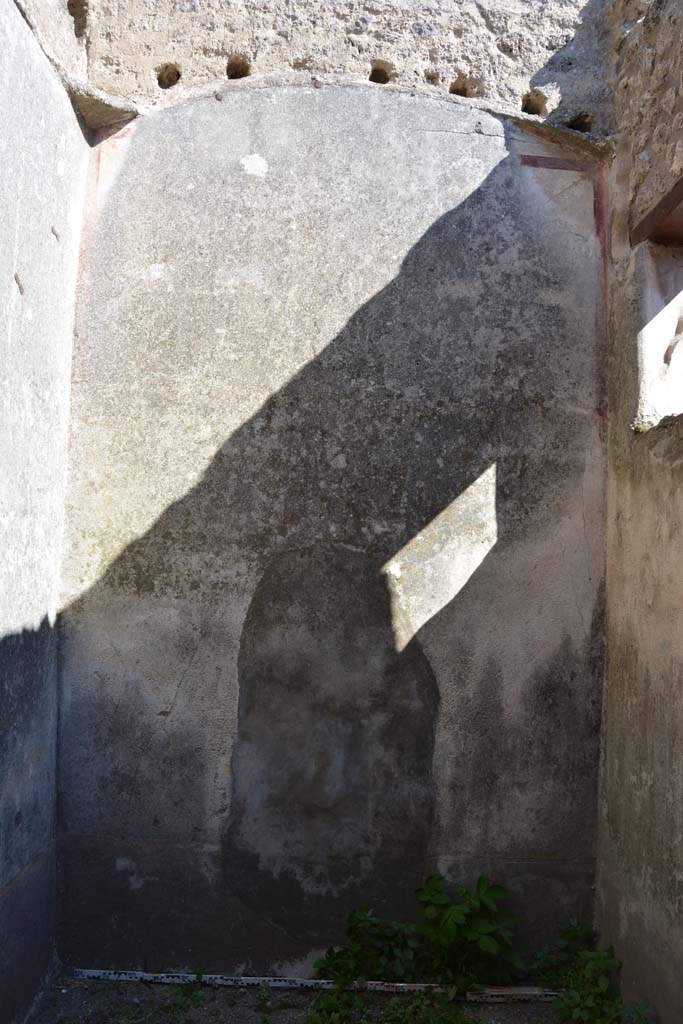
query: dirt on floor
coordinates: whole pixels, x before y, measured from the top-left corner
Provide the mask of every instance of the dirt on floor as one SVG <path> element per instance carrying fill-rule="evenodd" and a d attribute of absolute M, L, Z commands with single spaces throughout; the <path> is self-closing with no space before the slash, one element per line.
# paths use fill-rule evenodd
<path fill-rule="evenodd" d="M 297 990 L 274 990 L 266 988 L 234 989 L 196 985 L 174 986 L 134 982 L 82 981 L 63 976 L 59 978 L 49 992 L 36 1024 L 305 1024 L 316 999 L 316 992 Z M 465 1016 L 483 1024 L 557 1024 L 558 1019 L 552 1007 L 546 1003 L 522 1004 L 468 1004 L 462 1009 Z M 365 1019 L 380 1022 L 386 1012 L 391 997 L 375 995 L 368 1003 Z M 342 1013 L 340 1022 L 356 1020 L 355 1013 L 347 1017 Z"/>

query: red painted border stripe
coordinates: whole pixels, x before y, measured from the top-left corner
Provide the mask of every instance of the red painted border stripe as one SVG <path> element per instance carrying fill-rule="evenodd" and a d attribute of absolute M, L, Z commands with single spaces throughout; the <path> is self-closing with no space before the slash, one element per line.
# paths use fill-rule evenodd
<path fill-rule="evenodd" d="M 569 159 L 530 154 L 521 154 L 518 159 L 521 165 L 548 169 L 574 171 L 585 172 L 592 171 L 592 166 Z"/>

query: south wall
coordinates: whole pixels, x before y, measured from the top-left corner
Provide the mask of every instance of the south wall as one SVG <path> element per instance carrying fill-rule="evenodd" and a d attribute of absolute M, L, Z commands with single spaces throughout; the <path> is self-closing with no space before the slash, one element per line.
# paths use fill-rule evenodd
<path fill-rule="evenodd" d="M 4 124 L 0 141 L 0 307 L 3 316 L 0 338 L 0 547 L 3 563 L 0 596 L 0 1022 L 22 1021 L 53 961 L 55 936 L 55 849 L 57 686 L 56 620 L 64 503 L 70 364 L 76 272 L 87 147 L 64 90 L 16 7 L 6 3 L 0 7 L 0 86 Z"/>
<path fill-rule="evenodd" d="M 61 740 L 62 848 L 62 955 L 71 965 L 309 971 L 311 955 L 341 937 L 349 909 L 369 904 L 386 916 L 413 912 L 413 889 L 434 869 L 462 882 L 486 871 L 510 886 L 526 946 L 537 945 L 569 914 L 591 915 L 602 661 L 603 498 L 602 273 L 599 174 L 587 158 L 564 154 L 469 106 L 371 86 L 273 86 L 246 83 L 142 119 L 99 145 L 95 157 L 75 349 L 63 625 Z"/>

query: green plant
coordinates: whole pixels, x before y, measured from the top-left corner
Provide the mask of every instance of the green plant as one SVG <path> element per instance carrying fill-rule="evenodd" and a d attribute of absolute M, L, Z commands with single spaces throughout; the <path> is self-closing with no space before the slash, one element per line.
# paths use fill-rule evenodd
<path fill-rule="evenodd" d="M 205 998 L 205 993 L 200 975 L 199 980 L 188 982 L 177 986 L 173 986 L 171 990 L 172 997 L 170 1001 L 167 1005 L 167 1010 L 173 1012 L 188 1013 L 191 1009 L 203 1006 Z"/>
<path fill-rule="evenodd" d="M 654 1024 L 654 1013 L 646 1003 L 625 1006 L 620 997 L 614 980 L 621 965 L 611 949 L 600 944 L 592 928 L 573 919 L 561 929 L 559 939 L 545 948 L 537 958 L 533 966 L 534 981 L 543 986 L 556 989 L 560 992 L 556 1004 L 560 1021 L 581 1024 Z"/>
<path fill-rule="evenodd" d="M 271 996 L 270 989 L 265 985 L 260 985 L 257 991 L 256 998 L 256 1003 L 259 1010 L 264 1011 L 269 1009 Z"/>
<path fill-rule="evenodd" d="M 447 985 L 459 994 L 476 985 L 499 984 L 511 981 L 523 968 L 522 961 L 512 947 L 512 918 L 502 915 L 499 905 L 508 892 L 481 876 L 473 890 L 460 885 L 451 896 L 442 875 L 432 875 L 416 893 L 423 910 L 423 922 L 419 925 L 382 921 L 371 910 L 353 911 L 348 920 L 348 944 L 340 949 L 332 948 L 315 964 L 317 976 L 331 978 L 340 986 L 367 980 L 429 982 Z"/>
<path fill-rule="evenodd" d="M 400 981 L 416 980 L 415 956 L 419 946 L 419 940 L 416 927 L 396 922 L 385 922 L 375 916 L 371 910 L 363 911 L 353 911 L 349 916 L 347 928 L 348 945 L 340 949 L 329 948 L 324 957 L 317 961 L 315 966 L 318 977 L 326 977 L 343 984 L 369 980 Z"/>
<path fill-rule="evenodd" d="M 500 914 L 499 904 L 507 895 L 505 888 L 494 884 L 482 875 L 473 890 L 465 886 L 457 886 L 455 898 L 448 894 L 444 877 L 433 874 L 416 894 L 423 907 L 425 921 L 419 931 L 428 943 L 419 955 L 421 973 L 425 979 L 455 985 L 460 992 L 478 985 L 505 983 L 512 980 L 523 968 L 523 963 L 512 947 L 512 927 L 515 919 Z"/>
<path fill-rule="evenodd" d="M 391 998 L 387 1001 L 386 995 L 374 996 L 367 993 L 336 988 L 319 996 L 306 1018 L 306 1024 L 404 1024 L 475 1024 L 470 1019 L 463 1016 L 454 994 L 429 991 Z"/>
<path fill-rule="evenodd" d="M 346 1024 L 357 1017 L 363 1009 L 363 1002 L 359 994 L 352 990 L 344 988 L 338 984 L 332 991 L 323 992 L 317 996 L 311 1009 L 306 1016 L 306 1024 Z"/>
<path fill-rule="evenodd" d="M 410 999 L 403 997 L 391 999 L 379 1018 L 382 1024 L 470 1024 L 470 1019 L 463 1016 L 459 1006 L 452 995 L 429 992 L 423 992 L 415 995 Z"/>
<path fill-rule="evenodd" d="M 579 952 L 595 950 L 597 943 L 597 935 L 591 927 L 573 917 L 560 928 L 560 935 L 554 942 L 549 944 L 538 954 L 531 968 L 532 975 L 537 984 L 544 988 L 557 989 L 565 987 L 568 973 L 578 967 Z"/>
<path fill-rule="evenodd" d="M 623 1007 L 620 999 L 613 994 L 612 975 L 619 968 L 620 964 L 611 951 L 598 946 L 595 950 L 578 950 L 575 964 L 565 977 L 565 989 L 560 993 L 557 1003 L 560 1020 L 583 1022 L 587 1024 L 611 1024 L 620 1020 L 620 1012 Z"/>

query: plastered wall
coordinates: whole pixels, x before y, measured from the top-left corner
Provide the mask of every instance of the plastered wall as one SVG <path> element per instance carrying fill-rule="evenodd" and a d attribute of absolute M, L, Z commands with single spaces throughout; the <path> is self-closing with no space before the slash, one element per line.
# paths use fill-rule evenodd
<path fill-rule="evenodd" d="M 602 661 L 603 489 L 602 400 L 603 305 L 600 174 L 589 158 L 541 143 L 480 110 L 374 86 L 272 86 L 253 82 L 146 117 L 99 145 L 92 171 L 74 360 L 63 622 L 61 952 L 72 963 L 310 971 L 310 955 L 341 936 L 347 911 L 370 901 L 381 914 L 403 914 L 421 877 L 436 869 L 462 881 L 487 871 L 511 886 L 526 945 L 538 943 L 571 912 L 590 916 Z"/>
<path fill-rule="evenodd" d="M 642 245 L 620 269 L 620 290 L 614 294 L 613 337 L 610 371 L 612 400 L 608 500 L 608 674 L 605 694 L 604 749 L 598 882 L 598 922 L 606 940 L 612 942 L 624 964 L 622 980 L 625 996 L 650 999 L 666 1024 L 680 1020 L 683 1009 L 680 981 L 683 935 L 681 928 L 680 853 L 683 825 L 680 808 L 683 795 L 680 767 L 681 591 L 679 576 L 681 454 L 680 417 L 670 417 L 644 431 L 633 429 L 643 377 L 638 374 L 638 337 L 671 304 L 680 304 L 683 287 L 682 252 Z M 674 340 L 665 316 L 659 331 Z M 648 345 L 655 343 L 650 329 Z"/>
<path fill-rule="evenodd" d="M 666 196 L 683 174 L 680 158 L 680 4 L 656 1 L 617 5 L 615 98 L 619 128 L 612 179 L 610 356 L 608 366 L 610 413 L 607 518 L 607 679 L 605 692 L 597 892 L 597 925 L 623 961 L 622 986 L 628 998 L 648 998 L 656 1007 L 664 1024 L 677 1024 L 683 1013 L 680 978 L 683 965 L 680 892 L 683 785 L 680 772 L 681 588 L 679 580 L 681 515 L 681 353 L 678 344 L 683 306 L 683 266 L 680 246 L 630 245 L 629 232 Z"/>
<path fill-rule="evenodd" d="M 0 547 L 3 561 L 0 597 L 0 1021 L 22 1020 L 53 959 L 55 922 L 55 843 L 57 668 L 56 619 L 64 502 L 70 362 L 76 270 L 87 149 L 65 92 L 17 9 L 5 3 L 0 9 L 0 84 L 4 124 L 0 141 L 0 306 L 3 320 L 0 338 Z"/>

